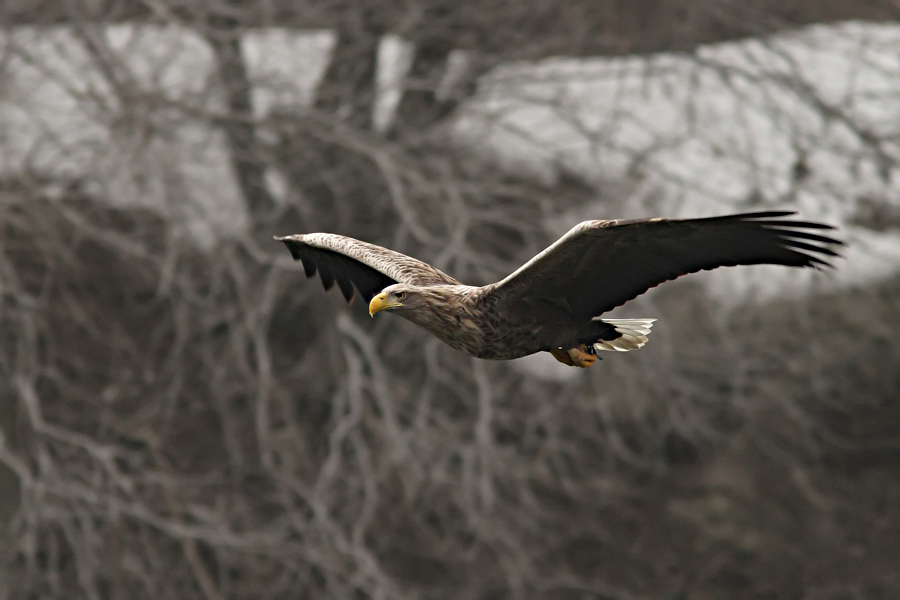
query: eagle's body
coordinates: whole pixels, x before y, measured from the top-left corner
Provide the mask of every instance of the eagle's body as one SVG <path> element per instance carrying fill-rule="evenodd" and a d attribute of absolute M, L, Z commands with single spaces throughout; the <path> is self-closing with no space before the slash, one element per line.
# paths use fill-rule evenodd
<path fill-rule="evenodd" d="M 547 350 L 565 364 L 584 367 L 594 363 L 596 350 L 632 350 L 645 344 L 653 319 L 600 319 L 600 315 L 665 281 L 696 271 L 736 265 L 771 264 L 799 267 L 830 266 L 826 259 L 838 255 L 832 248 L 842 242 L 808 230 L 831 230 L 829 225 L 782 219 L 793 213 L 767 212 L 688 220 L 651 219 L 627 221 L 586 221 L 576 226 L 563 237 L 502 281 L 480 287 L 466 286 L 424 262 L 381 247 L 343 236 L 319 233 L 278 238 L 287 245 L 295 259 L 302 260 L 307 277 L 319 272 L 326 289 L 337 283 L 346 299 L 352 301 L 355 286 L 369 303 L 370 314 L 388 309 L 420 326 L 454 348 L 475 357 L 485 359 L 512 359 Z"/>
<path fill-rule="evenodd" d="M 398 310 L 397 314 L 428 331 L 453 348 L 477 358 L 497 360 L 505 360 L 523 357 L 539 351 L 561 346 L 580 336 L 576 328 L 565 328 L 566 318 L 539 321 L 530 310 L 507 311 L 493 291 L 494 285 L 479 287 L 460 285 L 439 285 L 427 287 L 414 287 L 407 285 L 403 288 L 419 297 L 427 310 Z M 599 337 L 592 331 L 608 328 L 597 324 L 586 337 L 595 340 Z"/>

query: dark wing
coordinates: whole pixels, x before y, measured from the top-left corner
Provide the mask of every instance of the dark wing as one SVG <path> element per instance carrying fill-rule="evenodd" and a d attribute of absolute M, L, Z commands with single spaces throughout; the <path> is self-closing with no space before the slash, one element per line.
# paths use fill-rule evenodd
<path fill-rule="evenodd" d="M 631 300 L 654 286 L 682 275 L 724 266 L 770 264 L 798 267 L 830 267 L 828 259 L 839 255 L 830 247 L 840 245 L 841 241 L 809 231 L 835 229 L 825 224 L 784 219 L 793 212 L 760 212 L 700 219 L 647 219 L 624 221 L 586 221 L 576 226 L 560 239 L 512 274 L 494 286 L 494 293 L 511 307 L 521 300 L 530 300 L 529 304 L 545 302 L 564 310 L 577 320 L 589 319 Z"/>
<path fill-rule="evenodd" d="M 340 235 L 321 233 L 314 233 L 274 238 L 285 243 L 295 260 L 301 260 L 307 277 L 312 277 L 318 270 L 325 289 L 329 290 L 336 282 L 346 300 L 352 302 L 355 286 L 367 302 L 384 288 L 395 283 L 407 283 L 415 285 L 458 284 L 456 280 L 427 264 L 400 253 L 375 245 Z"/>

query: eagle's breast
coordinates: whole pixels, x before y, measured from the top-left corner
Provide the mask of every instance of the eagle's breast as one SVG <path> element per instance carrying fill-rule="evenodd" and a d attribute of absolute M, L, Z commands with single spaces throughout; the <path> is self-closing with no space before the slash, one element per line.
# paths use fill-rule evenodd
<path fill-rule="evenodd" d="M 539 349 L 536 341 L 541 325 L 533 321 L 519 322 L 511 318 L 496 301 L 496 297 L 492 295 L 490 286 L 480 288 L 460 285 L 450 286 L 428 286 L 420 290 L 425 302 L 416 310 L 397 313 L 405 318 L 422 327 L 453 348 L 478 358 L 498 360 L 516 358 L 534 353 Z"/>

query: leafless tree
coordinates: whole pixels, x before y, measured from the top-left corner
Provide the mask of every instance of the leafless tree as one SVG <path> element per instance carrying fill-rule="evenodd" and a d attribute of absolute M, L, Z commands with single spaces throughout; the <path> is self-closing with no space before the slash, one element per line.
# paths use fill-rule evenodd
<path fill-rule="evenodd" d="M 380 2 L 221 2 L 6 3 L 7 27 L 0 51 L 0 89 L 54 82 L 91 127 L 74 142 L 48 123 L 19 164 L 4 166 L 0 183 L 0 554 L 0 597 L 21 598 L 713 598 L 887 598 L 896 595 L 900 529 L 897 495 L 899 281 L 891 278 L 862 290 L 822 291 L 809 297 L 718 312 L 696 284 L 666 286 L 640 307 L 666 317 L 641 353 L 606 361 L 577 377 L 548 377 L 508 364 L 469 360 L 395 318 L 374 320 L 308 281 L 270 235 L 314 230 L 335 231 L 395 247 L 474 283 L 499 279 L 554 239 L 559 214 L 578 215 L 585 204 L 624 208 L 617 191 L 637 197 L 648 157 L 633 156 L 631 176 L 599 188 L 566 170 L 548 186 L 506 170 L 452 140 L 453 118 L 472 103 L 483 75 L 500 63 L 559 55 L 645 55 L 662 50 L 692 51 L 702 43 L 770 33 L 801 23 L 856 17 L 895 18 L 888 4 L 765 2 L 751 15 L 743 4 L 724 1 L 654 3 Z M 255 30 L 276 27 L 326 28 L 335 35 L 331 57 L 310 104 L 259 110 L 245 41 Z M 895 140 L 795 76 L 753 73 L 695 52 L 685 58 L 700 73 L 720 77 L 750 106 L 742 86 L 779 84 L 826 122 L 849 130 L 860 162 L 874 159 L 888 179 L 896 166 Z M 133 47 L 109 33 L 113 23 L 187 34 L 190 56 L 210 56 L 209 78 L 174 92 L 164 71 L 132 60 Z M 387 33 L 409 41 L 414 53 L 392 127 L 376 128 L 378 48 Z M 228 192 L 204 210 L 185 200 L 193 181 L 171 148 L 190 133 L 197 163 L 223 151 L 228 169 L 211 189 Z M 49 31 L 51 48 L 84 61 L 85 73 L 67 73 L 38 50 Z M 448 93 L 445 78 L 455 50 L 467 51 L 466 70 Z M 897 228 L 887 207 L 859 215 L 861 224 Z M 802 184 L 808 168 L 799 138 L 792 191 Z M 30 109 L 0 90 L 0 111 Z M 23 79 L 18 64 L 42 75 L 35 81 Z M 538 97 L 565 114 L 565 102 Z"/>

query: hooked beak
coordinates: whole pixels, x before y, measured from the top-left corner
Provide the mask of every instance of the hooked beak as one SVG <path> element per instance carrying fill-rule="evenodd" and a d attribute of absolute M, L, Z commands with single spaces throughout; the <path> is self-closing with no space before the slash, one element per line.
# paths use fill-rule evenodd
<path fill-rule="evenodd" d="M 374 317 L 374 314 L 382 310 L 400 307 L 402 304 L 398 302 L 387 301 L 387 294 L 382 292 L 371 299 L 369 306 L 369 311 L 370 317 Z"/>

